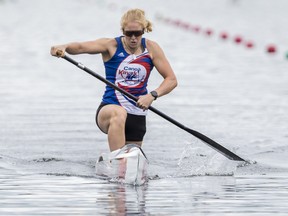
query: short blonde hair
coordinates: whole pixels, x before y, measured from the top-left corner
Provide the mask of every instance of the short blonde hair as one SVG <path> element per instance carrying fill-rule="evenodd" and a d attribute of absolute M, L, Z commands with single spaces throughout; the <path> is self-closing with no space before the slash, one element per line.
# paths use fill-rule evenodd
<path fill-rule="evenodd" d="M 137 9 L 131 9 L 124 13 L 121 19 L 121 28 L 123 32 L 124 30 L 124 29 L 127 24 L 127 23 L 132 21 L 137 22 L 142 25 L 144 31 L 147 32 L 152 32 L 152 23 L 148 20 L 147 20 L 145 16 L 145 12 L 143 10 L 139 9 L 135 8 Z"/>

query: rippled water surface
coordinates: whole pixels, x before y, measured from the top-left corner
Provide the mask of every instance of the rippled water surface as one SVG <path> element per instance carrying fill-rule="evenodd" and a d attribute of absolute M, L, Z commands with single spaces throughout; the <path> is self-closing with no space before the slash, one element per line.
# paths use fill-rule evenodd
<path fill-rule="evenodd" d="M 288 215 L 288 167 L 287 163 L 288 151 L 288 99 L 288 61 L 286 57 L 288 50 L 287 1 L 257 0 L 251 1 L 237 0 L 219 0 L 216 5 L 208 1 L 149 1 L 127 1 L 123 2 L 106 0 L 101 1 L 83 0 L 12 0 L 1 0 L 0 5 L 0 99 L 0 215 L 193 215 Z M 114 37 L 120 35 L 120 20 L 122 13 L 130 7 L 141 7 L 154 24 L 154 31 L 144 36 L 158 42 L 165 52 L 177 76 L 179 85 L 172 93 L 155 101 L 153 106 L 185 125 L 206 135 L 247 160 L 251 164 L 242 164 L 227 159 L 193 136 L 152 113 L 147 116 L 148 128 L 143 147 L 150 162 L 148 184 L 137 187 L 109 182 L 95 177 L 95 162 L 100 153 L 108 151 L 106 136 L 99 131 L 95 124 L 94 117 L 105 86 L 99 81 L 62 59 L 53 58 L 49 54 L 51 45 L 77 41 L 93 40 L 102 37 Z M 102 76 L 104 71 L 100 56 L 90 55 L 72 56 Z M 256 44 L 252 49 L 245 48 L 244 42 L 236 45 L 231 37 L 237 35 Z M 149 90 L 156 88 L 162 80 L 155 70 L 151 75 Z M 268 54 L 265 49 L 268 44 L 273 44 L 278 48 L 276 53 Z M 224 41 L 218 37 L 224 30 L 230 37 Z M 201 31 L 196 33 L 186 26 L 199 26 Z M 205 33 L 208 28 L 213 30 L 210 36 Z"/>
<path fill-rule="evenodd" d="M 287 200 L 287 176 L 260 176 L 222 177 L 208 176 L 189 178 L 170 178 L 151 181 L 145 186 L 137 187 L 113 184 L 91 178 L 85 178 L 61 176 L 16 175 L 10 174 L 2 175 L 0 182 L 2 188 L 1 205 L 1 211 L 2 215 L 15 215 L 19 214 L 34 215 L 102 215 L 126 214 L 155 215 L 186 215 L 189 213 L 204 215 L 208 214 L 235 215 L 251 214 L 268 215 L 281 212 L 285 215 L 284 213 L 288 211 Z"/>

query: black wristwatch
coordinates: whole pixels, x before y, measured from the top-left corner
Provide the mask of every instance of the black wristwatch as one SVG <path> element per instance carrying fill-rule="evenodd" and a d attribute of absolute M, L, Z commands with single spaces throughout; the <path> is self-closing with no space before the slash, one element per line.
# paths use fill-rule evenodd
<path fill-rule="evenodd" d="M 150 93 L 154 98 L 155 101 L 158 97 L 158 93 L 155 91 L 151 91 Z"/>

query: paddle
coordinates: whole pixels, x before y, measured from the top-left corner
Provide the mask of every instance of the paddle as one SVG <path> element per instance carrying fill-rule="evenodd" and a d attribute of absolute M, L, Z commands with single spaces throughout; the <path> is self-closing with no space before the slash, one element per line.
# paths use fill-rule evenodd
<path fill-rule="evenodd" d="M 172 123 L 180 128 L 184 130 L 203 141 L 211 147 L 228 158 L 232 160 L 239 161 L 245 161 L 245 160 L 232 152 L 219 144 L 206 136 L 198 132 L 187 127 L 168 116 L 155 108 L 151 106 L 148 109 L 155 113 Z M 94 72 L 90 69 L 85 66 L 81 63 L 74 60 L 60 51 L 58 52 L 57 50 L 57 56 L 61 57 L 93 76 L 100 80 L 111 87 L 120 92 L 124 95 L 128 97 L 136 102 L 138 98 L 122 89 L 116 85 L 107 80 L 103 77 Z"/>

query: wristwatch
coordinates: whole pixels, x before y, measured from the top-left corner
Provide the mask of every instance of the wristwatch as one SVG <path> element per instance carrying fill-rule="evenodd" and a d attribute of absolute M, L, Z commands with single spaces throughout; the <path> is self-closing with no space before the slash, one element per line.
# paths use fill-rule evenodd
<path fill-rule="evenodd" d="M 154 98 L 155 101 L 158 97 L 158 93 L 155 91 L 151 91 L 150 93 Z"/>

